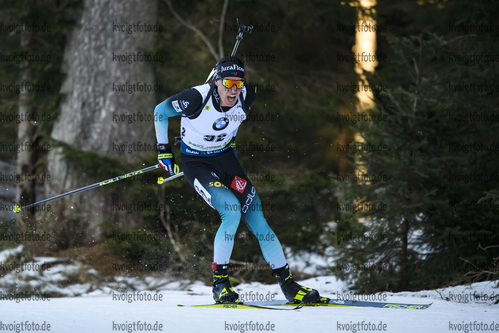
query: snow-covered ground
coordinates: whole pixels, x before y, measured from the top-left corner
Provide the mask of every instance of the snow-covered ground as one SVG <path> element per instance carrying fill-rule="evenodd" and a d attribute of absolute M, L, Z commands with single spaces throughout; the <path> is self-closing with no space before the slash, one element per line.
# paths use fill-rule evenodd
<path fill-rule="evenodd" d="M 212 304 L 211 288 L 199 282 L 191 284 L 187 281 L 170 281 L 161 277 L 144 279 L 134 284 L 135 292 L 125 287 L 133 283 L 134 278 L 123 277 L 105 286 L 90 289 L 88 285 L 68 286 L 67 294 L 83 294 L 77 297 L 50 297 L 50 285 L 46 283 L 43 296 L 36 299 L 8 299 L 8 291 L 3 290 L 3 298 L 0 302 L 0 332 L 193 332 L 376 332 L 499 332 L 499 304 L 493 305 L 499 294 L 498 281 L 477 283 L 472 285 L 417 292 L 389 293 L 375 294 L 370 297 L 391 302 L 424 304 L 433 303 L 431 307 L 425 310 L 389 309 L 347 307 L 324 307 L 304 308 L 293 311 L 194 308 L 177 306 L 177 304 Z M 348 298 L 352 296 L 345 284 L 330 275 L 301 281 L 304 285 L 318 289 L 323 295 L 335 298 Z M 234 287 L 244 300 L 270 300 L 283 299 L 278 286 L 253 283 Z M 60 278 L 63 272 L 54 265 L 49 276 L 53 279 Z M 0 253 L 0 263 L 21 248 Z M 0 280 L 0 285 L 9 285 L 9 279 L 13 279 L 13 275 L 6 274 Z M 48 272 L 39 272 L 37 274 L 49 277 Z M 67 270 L 76 269 L 69 264 Z"/>

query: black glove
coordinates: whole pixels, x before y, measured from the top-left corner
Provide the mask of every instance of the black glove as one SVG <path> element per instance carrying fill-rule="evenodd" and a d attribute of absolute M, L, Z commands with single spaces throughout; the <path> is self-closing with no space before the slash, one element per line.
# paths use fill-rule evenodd
<path fill-rule="evenodd" d="M 177 174 L 179 171 L 179 167 L 176 163 L 174 155 L 171 148 L 169 144 L 159 144 L 157 145 L 158 151 L 158 162 L 161 167 L 172 175 Z"/>

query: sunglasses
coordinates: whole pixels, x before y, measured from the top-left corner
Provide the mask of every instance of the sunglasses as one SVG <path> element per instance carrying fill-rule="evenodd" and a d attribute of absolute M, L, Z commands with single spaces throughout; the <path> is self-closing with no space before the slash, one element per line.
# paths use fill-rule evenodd
<path fill-rule="evenodd" d="M 239 80 L 223 79 L 222 82 L 223 86 L 229 89 L 230 89 L 235 85 L 237 89 L 241 89 L 243 87 L 244 83 L 244 81 L 243 80 Z"/>

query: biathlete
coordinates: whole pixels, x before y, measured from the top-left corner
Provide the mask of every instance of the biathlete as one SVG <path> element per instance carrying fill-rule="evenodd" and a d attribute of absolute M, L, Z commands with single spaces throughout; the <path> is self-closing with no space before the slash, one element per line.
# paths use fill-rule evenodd
<path fill-rule="evenodd" d="M 222 220 L 214 240 L 213 275 L 213 296 L 215 301 L 221 303 L 239 302 L 238 294 L 232 289 L 228 276 L 228 266 L 233 248 L 235 236 L 241 217 L 254 235 L 265 235 L 265 237 L 257 237 L 263 255 L 270 267 L 288 301 L 310 303 L 327 302 L 327 298 L 321 298 L 317 290 L 302 286 L 293 280 L 279 240 L 264 218 L 258 194 L 238 162 L 235 147 L 235 138 L 238 128 L 245 119 L 248 111 L 256 97 L 256 89 L 244 81 L 245 71 L 243 62 L 234 55 L 219 60 L 212 82 L 185 90 L 166 99 L 155 108 L 155 128 L 158 146 L 158 159 L 160 166 L 172 175 L 180 172 L 168 140 L 168 118 L 181 115 L 181 164 L 186 180 L 212 208 L 218 211 Z"/>

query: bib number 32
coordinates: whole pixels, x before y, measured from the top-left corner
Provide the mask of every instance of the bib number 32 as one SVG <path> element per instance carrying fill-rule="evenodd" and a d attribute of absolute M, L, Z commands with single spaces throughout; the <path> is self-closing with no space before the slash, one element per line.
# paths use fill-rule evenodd
<path fill-rule="evenodd" d="M 217 142 L 224 141 L 225 137 L 226 139 L 227 134 L 223 133 L 225 134 L 213 135 L 206 135 L 204 136 L 204 140 L 210 142 Z"/>

